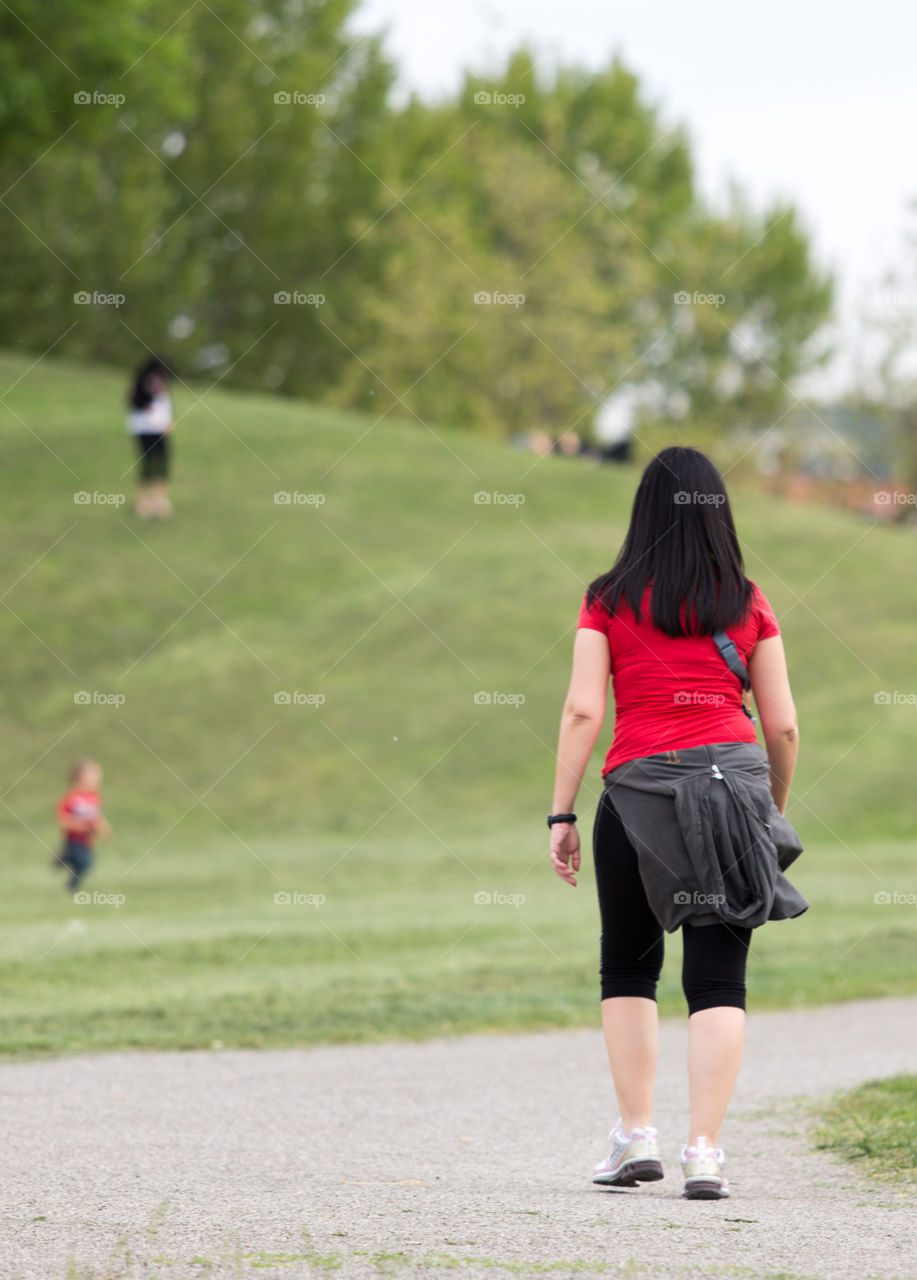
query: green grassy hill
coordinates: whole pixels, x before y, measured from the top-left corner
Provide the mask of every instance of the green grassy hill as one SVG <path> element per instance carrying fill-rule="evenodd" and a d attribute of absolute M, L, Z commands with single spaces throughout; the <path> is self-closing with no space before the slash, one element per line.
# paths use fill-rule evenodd
<path fill-rule="evenodd" d="M 0 357 L 4 574 L 0 587 L 6 733 L 0 746 L 3 901 L 1 1045 L 9 1051 L 114 1043 L 292 1042 L 488 1025 L 538 1025 L 591 1018 L 595 1008 L 596 916 L 588 871 L 577 894 L 552 879 L 543 858 L 557 722 L 566 683 L 575 617 L 586 582 L 610 563 L 623 533 L 638 471 L 535 458 L 465 434 L 216 390 L 201 399 L 177 389 L 175 519 L 144 525 L 130 511 L 132 452 L 121 421 L 125 378 L 109 370 Z M 917 724 L 913 703 L 875 704 L 877 692 L 914 693 L 913 535 L 829 511 L 787 506 L 738 487 L 732 495 L 749 571 L 772 601 L 784 631 L 801 722 L 802 750 L 791 813 L 810 850 L 795 878 L 820 911 L 757 935 L 759 1002 L 830 998 L 915 986 L 913 907 L 873 905 L 875 891 L 917 888 L 907 843 L 916 831 L 909 763 Z M 105 765 L 105 804 L 115 832 L 87 889 L 125 895 L 125 904 L 75 906 L 52 880 L 53 809 L 71 759 L 89 753 Z M 474 904 L 475 892 L 525 893 L 525 907 Z M 321 906 L 275 904 L 280 891 L 325 895 Z M 598 749 L 580 807 L 587 816 L 600 785 Z M 127 504 L 75 501 L 76 493 L 129 495 Z M 522 496 L 520 503 L 475 503 L 479 493 Z M 276 492 L 321 497 L 277 504 Z M 516 699 L 480 704 L 480 691 Z"/>

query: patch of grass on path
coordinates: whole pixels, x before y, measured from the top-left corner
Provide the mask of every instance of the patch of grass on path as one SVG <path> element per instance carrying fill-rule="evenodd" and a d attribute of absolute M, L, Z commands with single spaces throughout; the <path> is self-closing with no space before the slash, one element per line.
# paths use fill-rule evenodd
<path fill-rule="evenodd" d="M 910 1184 L 917 1184 L 917 1075 L 901 1075 L 884 1080 L 870 1081 L 840 1096 L 825 1109 L 820 1110 L 822 1122 L 814 1136 L 816 1148 L 831 1151 L 845 1159 L 857 1162 L 858 1167 L 869 1176 L 889 1178 Z"/>

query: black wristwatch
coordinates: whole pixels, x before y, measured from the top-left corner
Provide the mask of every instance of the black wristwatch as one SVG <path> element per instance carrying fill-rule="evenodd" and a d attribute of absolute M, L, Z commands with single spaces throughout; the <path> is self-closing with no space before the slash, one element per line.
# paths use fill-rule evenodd
<path fill-rule="evenodd" d="M 551 814 L 547 816 L 547 824 L 549 828 L 558 823 L 575 823 L 578 816 L 574 813 L 563 813 L 561 814 Z"/>

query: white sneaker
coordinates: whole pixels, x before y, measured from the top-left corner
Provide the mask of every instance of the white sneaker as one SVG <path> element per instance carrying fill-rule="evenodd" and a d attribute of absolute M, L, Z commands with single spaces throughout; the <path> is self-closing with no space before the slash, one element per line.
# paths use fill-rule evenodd
<path fill-rule="evenodd" d="M 709 1148 L 705 1137 L 700 1136 L 696 1146 L 683 1146 L 681 1150 L 681 1161 L 685 1177 L 684 1198 L 693 1199 L 717 1199 L 729 1197 L 729 1184 L 724 1172 L 725 1156 L 723 1148 Z"/>
<path fill-rule="evenodd" d="M 608 1136 L 612 1144 L 612 1153 L 594 1169 L 592 1181 L 598 1185 L 632 1187 L 642 1182 L 658 1181 L 665 1176 L 659 1156 L 658 1135 L 654 1127 L 635 1128 L 632 1134 L 626 1135 L 620 1130 L 620 1121 Z"/>

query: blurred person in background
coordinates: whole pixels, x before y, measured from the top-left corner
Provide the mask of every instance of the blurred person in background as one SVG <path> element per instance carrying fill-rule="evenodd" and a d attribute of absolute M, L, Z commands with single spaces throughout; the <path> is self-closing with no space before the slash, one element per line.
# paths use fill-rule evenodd
<path fill-rule="evenodd" d="M 139 471 L 135 510 L 141 519 L 168 518 L 172 510 L 169 498 L 170 450 L 170 434 L 173 424 L 173 409 L 169 392 L 170 370 L 162 359 L 155 357 L 146 361 L 136 374 L 130 390 L 127 430 L 135 439 L 139 455 Z"/>
<path fill-rule="evenodd" d="M 745 575 L 741 551 L 723 479 L 708 457 L 691 448 L 667 447 L 649 463 L 638 485 L 626 538 L 613 568 L 593 581 L 582 604 L 574 648 L 572 676 L 561 720 L 551 830 L 550 858 L 557 875 L 575 887 L 581 852 L 574 806 L 586 765 L 604 721 L 609 680 L 613 679 L 615 725 L 594 826 L 594 859 L 601 920 L 600 966 L 603 1028 L 620 1117 L 609 1136 L 613 1151 L 592 1173 L 595 1184 L 629 1188 L 664 1177 L 652 1107 L 659 1041 L 656 988 L 662 969 L 665 933 L 683 929 L 682 983 L 689 1011 L 688 1071 L 690 1114 L 688 1141 L 681 1150 L 685 1198 L 714 1200 L 730 1194 L 719 1135 L 740 1066 L 744 1036 L 747 956 L 752 929 L 766 921 L 799 916 L 808 905 L 782 873 L 802 850 L 797 834 L 784 816 L 799 741 L 780 628 L 765 595 Z M 758 745 L 747 691 L 753 691 L 767 749 Z"/>
<path fill-rule="evenodd" d="M 58 804 L 57 817 L 62 837 L 62 848 L 55 862 L 71 871 L 66 888 L 71 892 L 77 891 L 83 878 L 93 864 L 95 839 L 97 835 L 109 837 L 112 829 L 102 813 L 100 791 L 102 769 L 94 760 L 79 760 L 71 769 L 70 778 L 71 785 Z"/>

